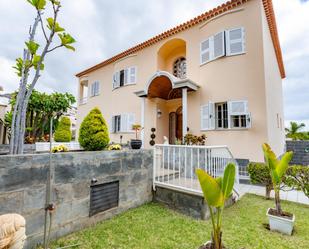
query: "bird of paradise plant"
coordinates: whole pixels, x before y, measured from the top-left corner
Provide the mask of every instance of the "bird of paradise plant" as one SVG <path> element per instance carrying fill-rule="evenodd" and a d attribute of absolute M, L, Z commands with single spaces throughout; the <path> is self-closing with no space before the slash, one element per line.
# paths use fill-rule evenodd
<path fill-rule="evenodd" d="M 234 185 L 235 179 L 235 164 L 229 163 L 225 168 L 223 177 L 214 178 L 202 169 L 197 169 L 196 171 L 203 193 L 206 202 L 209 208 L 213 228 L 211 236 L 212 239 L 211 248 L 216 249 L 223 249 L 222 238 L 222 230 L 221 232 L 222 224 L 222 214 L 224 207 L 225 201 L 229 198 L 232 193 Z"/>
<path fill-rule="evenodd" d="M 278 215 L 282 216 L 282 212 L 280 198 L 280 188 L 282 181 L 283 177 L 288 169 L 289 163 L 291 161 L 293 154 L 291 151 L 287 152 L 282 156 L 280 160 L 278 159 L 277 158 L 275 154 L 267 143 L 264 143 L 262 147 L 263 147 L 265 162 L 270 172 L 270 174 L 272 181 L 273 187 L 275 194 L 275 202 L 277 215 Z"/>

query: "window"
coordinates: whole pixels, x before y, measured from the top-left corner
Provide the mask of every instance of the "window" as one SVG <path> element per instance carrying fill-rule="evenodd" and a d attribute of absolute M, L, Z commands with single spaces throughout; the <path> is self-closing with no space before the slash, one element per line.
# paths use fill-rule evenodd
<path fill-rule="evenodd" d="M 116 72 L 114 73 L 112 83 L 113 89 L 127 85 L 136 83 L 136 76 L 137 68 L 135 67 L 130 67 Z"/>
<path fill-rule="evenodd" d="M 174 76 L 182 79 L 186 78 L 186 59 L 184 57 L 180 57 L 182 58 L 178 58 L 174 63 L 173 68 L 173 74 Z"/>
<path fill-rule="evenodd" d="M 131 113 L 127 113 L 125 114 L 124 114 L 112 116 L 112 120 L 111 131 L 112 133 L 127 132 L 132 132 L 132 125 L 134 124 L 135 120 L 135 115 Z"/>
<path fill-rule="evenodd" d="M 100 82 L 96 81 L 95 82 L 91 84 L 91 92 L 90 96 L 92 97 L 94 96 L 98 96 L 99 94 L 99 83 Z"/>
<path fill-rule="evenodd" d="M 247 105 L 247 101 L 229 101 L 227 102 L 215 103 L 209 102 L 208 104 L 201 107 L 201 130 L 227 129 L 234 128 L 251 128 L 251 116 L 248 110 Z"/>
<path fill-rule="evenodd" d="M 215 104 L 216 110 L 216 127 L 217 129 L 228 128 L 228 113 L 227 102 L 223 103 L 219 103 Z"/>
<path fill-rule="evenodd" d="M 204 64 L 211 61 L 219 58 L 225 56 L 230 56 L 245 53 L 245 30 L 241 27 L 219 32 L 216 34 L 210 37 L 206 40 L 201 42 L 200 47 L 200 64 Z"/>

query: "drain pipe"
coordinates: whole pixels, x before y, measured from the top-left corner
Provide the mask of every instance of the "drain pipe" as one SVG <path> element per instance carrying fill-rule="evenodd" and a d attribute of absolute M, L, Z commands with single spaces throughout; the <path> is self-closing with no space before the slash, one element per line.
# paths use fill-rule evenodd
<path fill-rule="evenodd" d="M 52 213 L 55 209 L 55 205 L 51 202 L 52 190 L 52 186 L 54 179 L 54 167 L 52 163 L 52 139 L 53 119 L 53 115 L 50 119 L 50 131 L 49 138 L 50 142 L 49 151 L 49 167 L 47 180 L 46 191 L 45 212 L 44 233 L 44 239 L 43 243 L 44 245 L 44 249 L 48 249 L 48 246 L 50 237 L 52 222 Z M 48 215 L 49 217 L 49 227 L 48 224 Z"/>

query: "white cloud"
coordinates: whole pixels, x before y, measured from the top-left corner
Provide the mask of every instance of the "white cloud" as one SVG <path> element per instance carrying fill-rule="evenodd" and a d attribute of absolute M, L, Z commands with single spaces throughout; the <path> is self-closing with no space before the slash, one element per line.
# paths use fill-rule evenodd
<path fill-rule="evenodd" d="M 193 1 L 189 0 L 158 0 L 154 1 L 140 0 L 125 1 L 121 0 L 106 1 L 88 0 L 76 0 L 74 1 L 62 1 L 63 6 L 59 15 L 60 22 L 77 40 L 75 53 L 61 49 L 49 55 L 46 61 L 46 68 L 38 84 L 38 89 L 44 91 L 67 91 L 77 94 L 77 81 L 74 75 L 78 72 L 153 36 L 200 14 L 226 1 L 224 0 L 214 0 L 210 1 L 200 0 Z M 284 86 L 285 117 L 289 120 L 309 119 L 309 36 L 309 2 L 302 2 L 298 0 L 273 0 L 275 9 L 287 75 Z M 9 1 L 0 1 L 1 14 L 0 19 L 0 49 L 1 53 L 0 62 L 0 84 L 4 86 L 7 91 L 15 90 L 18 85 L 18 80 L 11 67 L 14 63 L 15 59 L 21 55 L 23 43 L 27 35 L 28 26 L 33 22 L 34 12 L 26 0 L 11 0 Z"/>

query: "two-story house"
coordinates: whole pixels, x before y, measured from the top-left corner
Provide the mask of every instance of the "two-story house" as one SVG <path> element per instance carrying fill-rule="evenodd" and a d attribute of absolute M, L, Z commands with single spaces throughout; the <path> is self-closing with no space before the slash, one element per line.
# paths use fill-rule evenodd
<path fill-rule="evenodd" d="M 121 136 L 123 143 L 134 137 L 131 127 L 133 123 L 139 123 L 144 127 L 141 136 L 145 148 L 150 148 L 152 128 L 155 128 L 155 143 L 162 143 L 165 135 L 171 144 L 188 133 L 199 135 L 203 133 L 207 135 L 206 145 L 227 145 L 236 158 L 242 158 L 258 161 L 263 160 L 261 146 L 262 142 L 268 142 L 278 154 L 283 153 L 285 145 L 283 121 L 282 79 L 286 78 L 277 31 L 272 0 L 232 0 L 191 20 L 154 37 L 77 74 L 80 101 L 77 112 L 77 130 L 83 119 L 92 108 L 99 107 L 109 125 L 111 141 L 119 143 Z"/>

